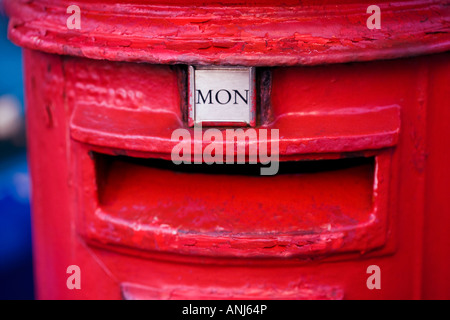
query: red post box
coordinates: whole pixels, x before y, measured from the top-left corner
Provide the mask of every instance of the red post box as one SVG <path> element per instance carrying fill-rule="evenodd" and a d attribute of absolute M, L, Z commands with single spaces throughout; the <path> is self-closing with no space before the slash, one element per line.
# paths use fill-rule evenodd
<path fill-rule="evenodd" d="M 386 299 L 450 298 L 450 238 L 448 231 L 450 211 L 447 195 L 450 185 L 449 104 L 450 60 L 449 7 L 440 1 L 379 1 L 373 12 L 358 1 L 276 1 L 120 1 L 33 1 L 7 1 L 10 39 L 24 48 L 28 140 L 33 196 L 34 257 L 38 298 L 133 299 Z M 231 128 L 241 128 L 244 135 L 252 130 L 278 130 L 279 135 L 247 140 L 245 151 L 247 158 L 262 150 L 260 144 L 252 150 L 252 142 L 278 145 L 279 169 L 276 175 L 260 176 L 250 164 L 173 164 L 171 154 L 178 142 L 171 138 L 176 129 L 186 129 L 195 154 L 204 150 L 207 142 L 195 136 L 196 124 L 218 130 L 223 146 L 231 142 L 225 133 Z M 381 274 L 381 286 L 372 289 L 368 284 L 370 266 L 376 266 Z M 68 286 L 69 269 L 78 272 L 78 286 Z"/>

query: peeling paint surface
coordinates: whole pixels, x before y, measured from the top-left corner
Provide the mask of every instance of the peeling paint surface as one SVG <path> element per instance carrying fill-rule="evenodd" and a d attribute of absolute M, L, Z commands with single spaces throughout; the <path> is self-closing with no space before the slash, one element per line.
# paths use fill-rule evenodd
<path fill-rule="evenodd" d="M 21 1 L 8 0 L 6 4 L 11 19 L 9 34 L 12 40 L 22 46 L 47 52 L 98 59 L 173 64 L 208 64 L 264 66 L 287 65 L 306 65 L 394 58 L 444 51 L 450 48 L 450 18 L 448 6 L 444 1 L 381 1 L 382 25 L 381 30 L 370 30 L 366 27 L 367 5 L 352 1 L 339 2 L 333 1 L 304 1 L 302 6 L 293 1 L 261 2 L 231 2 L 197 1 L 197 5 L 168 5 L 161 1 L 125 2 L 119 5 L 109 2 L 78 1 L 81 10 L 82 26 L 80 30 L 66 30 L 66 9 L 72 2 L 51 0 Z"/>

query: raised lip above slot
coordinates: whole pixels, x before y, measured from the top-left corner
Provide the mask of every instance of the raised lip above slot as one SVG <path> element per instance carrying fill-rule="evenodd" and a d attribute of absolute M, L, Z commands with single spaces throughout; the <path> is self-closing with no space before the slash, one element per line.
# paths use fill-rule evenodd
<path fill-rule="evenodd" d="M 381 107 L 361 108 L 350 112 L 307 114 L 285 114 L 280 116 L 268 125 L 258 128 L 265 129 L 278 129 L 280 134 L 279 143 L 280 157 L 300 154 L 349 152 L 380 149 L 396 145 L 400 129 L 400 105 L 390 105 Z M 178 141 L 171 141 L 171 135 L 174 130 L 184 127 L 180 119 L 172 114 L 164 114 L 146 111 L 106 108 L 93 105 L 76 104 L 70 122 L 70 136 L 77 141 L 95 146 L 117 149 L 156 153 L 170 156 L 171 152 Z M 224 136 L 223 143 L 226 143 L 225 129 L 220 129 Z M 191 131 L 194 138 L 193 128 L 185 128 Z M 250 128 L 243 128 L 244 132 Z"/>

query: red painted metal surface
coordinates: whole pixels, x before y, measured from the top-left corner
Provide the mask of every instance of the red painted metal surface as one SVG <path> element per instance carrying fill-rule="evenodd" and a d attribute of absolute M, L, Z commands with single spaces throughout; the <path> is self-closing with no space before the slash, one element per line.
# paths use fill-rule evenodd
<path fill-rule="evenodd" d="M 110 0 L 96 3 L 77 2 L 86 11 L 80 31 L 65 31 L 66 1 L 8 1 L 11 39 L 26 48 L 24 52 L 30 166 L 33 188 L 34 259 L 39 298 L 176 299 L 184 298 L 237 299 L 387 299 L 450 298 L 450 237 L 446 234 L 450 223 L 450 209 L 447 199 L 450 182 L 449 116 L 450 76 L 449 41 L 448 6 L 439 1 L 379 1 L 384 16 L 381 32 L 365 28 L 366 8 L 355 1 L 304 2 L 302 8 L 291 2 L 254 1 L 246 6 L 231 2 L 196 1 L 189 5 L 159 1 L 126 2 L 116 6 Z M 258 102 L 256 128 L 279 129 L 280 174 L 263 178 L 236 167 L 212 168 L 200 164 L 176 168 L 169 159 L 174 142 L 169 139 L 176 128 L 189 128 L 186 110 L 186 65 L 191 62 L 201 64 L 235 64 L 261 66 L 257 71 Z M 382 273 L 382 290 L 369 290 L 366 286 L 368 265 L 379 265 Z M 66 268 L 73 263 L 81 267 L 81 290 L 68 290 Z M 318 64 L 351 61 L 355 63 Z"/>
<path fill-rule="evenodd" d="M 35 1 L 9 1 L 9 11 L 12 18 L 10 37 L 19 44 L 42 51 L 100 59 L 162 63 L 213 64 L 270 66 L 370 60 L 444 51 L 449 47 L 449 8 L 444 1 L 377 1 L 383 14 L 383 28 L 377 32 L 368 29 L 366 25 L 368 4 L 354 0 L 346 1 L 302 1 L 302 6 L 296 1 L 198 1 L 186 3 L 182 1 L 123 1 L 118 5 L 113 1 L 89 1 L 47 0 Z M 81 30 L 67 30 L 66 23 L 67 16 L 66 9 L 70 4 L 78 4 L 83 14 Z"/>
<path fill-rule="evenodd" d="M 174 165 L 161 168 L 147 167 L 114 160 L 99 190 L 99 202 L 93 211 L 91 203 L 86 209 L 84 225 L 85 235 L 88 239 L 107 244 L 113 244 L 146 250 L 193 255 L 232 257 L 307 257 L 345 251 L 365 251 L 384 244 L 387 224 L 385 178 L 380 176 L 374 184 L 373 164 L 365 163 L 329 172 L 302 173 L 298 168 L 302 164 L 295 164 L 293 173 L 280 172 L 275 178 L 241 177 L 230 174 L 205 174 L 201 172 L 195 174 L 178 172 Z M 377 165 L 378 172 L 387 170 L 379 159 Z M 97 194 L 87 193 L 86 200 L 95 198 Z M 185 192 L 188 185 L 191 191 Z M 139 225 L 136 231 L 137 220 Z"/>

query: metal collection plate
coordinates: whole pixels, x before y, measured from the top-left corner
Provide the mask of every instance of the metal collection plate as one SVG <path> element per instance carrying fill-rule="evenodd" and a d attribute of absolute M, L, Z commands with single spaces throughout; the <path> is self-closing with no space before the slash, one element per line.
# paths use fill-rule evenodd
<path fill-rule="evenodd" d="M 190 65 L 188 78 L 189 84 L 189 123 L 191 126 L 199 124 L 205 125 L 224 126 L 253 126 L 255 122 L 255 85 L 254 68 L 250 67 L 229 67 L 207 66 L 195 67 Z"/>

